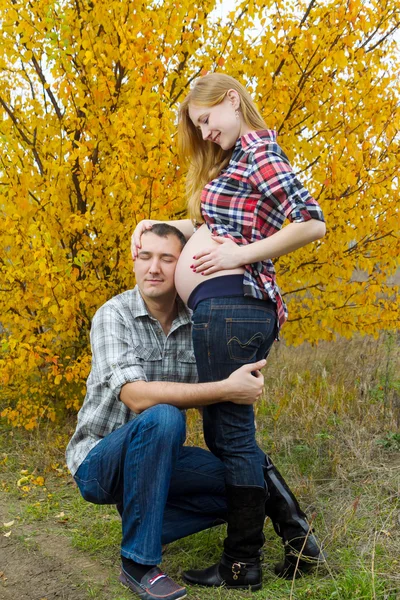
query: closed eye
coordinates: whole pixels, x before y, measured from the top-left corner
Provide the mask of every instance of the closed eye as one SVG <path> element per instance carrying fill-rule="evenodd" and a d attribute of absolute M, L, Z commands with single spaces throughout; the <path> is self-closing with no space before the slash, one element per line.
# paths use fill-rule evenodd
<path fill-rule="evenodd" d="M 208 125 L 209 119 L 207 116 L 206 118 L 201 121 L 200 120 L 201 125 Z M 197 128 L 200 132 L 201 130 L 201 126 L 197 126 Z"/>

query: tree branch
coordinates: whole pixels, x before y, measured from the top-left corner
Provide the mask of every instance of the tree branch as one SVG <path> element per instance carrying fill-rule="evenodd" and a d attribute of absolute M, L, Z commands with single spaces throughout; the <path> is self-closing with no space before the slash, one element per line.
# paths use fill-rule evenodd
<path fill-rule="evenodd" d="M 301 21 L 300 22 L 300 28 L 304 24 L 310 13 L 313 7 L 316 2 L 316 0 L 311 0 Z M 280 73 L 286 61 L 285 57 L 284 60 L 283 58 L 278 66 L 278 67 L 273 76 L 273 82 L 275 79 Z M 291 42 L 290 42 L 288 50 L 290 52 L 297 39 L 298 36 L 295 36 Z"/>
<path fill-rule="evenodd" d="M 48 84 L 41 68 L 36 58 L 32 52 L 32 62 L 39 77 L 50 100 L 54 108 L 58 118 L 61 122 L 63 116 L 55 98 L 50 88 L 49 84 Z"/>
<path fill-rule="evenodd" d="M 22 130 L 17 119 L 17 118 L 10 108 L 2 98 L 0 95 L 0 103 L 9 116 L 18 132 L 25 143 L 31 147 L 34 157 L 39 169 L 40 174 L 43 176 L 44 172 L 44 168 L 38 153 L 35 146 L 35 139 L 32 143 L 26 135 Z"/>

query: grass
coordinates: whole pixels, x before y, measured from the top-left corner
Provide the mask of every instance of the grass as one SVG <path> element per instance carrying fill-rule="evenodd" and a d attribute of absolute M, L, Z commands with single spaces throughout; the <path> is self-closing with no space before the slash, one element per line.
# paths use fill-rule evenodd
<path fill-rule="evenodd" d="M 281 344 L 273 349 L 265 373 L 266 395 L 257 405 L 257 435 L 261 446 L 268 451 L 295 491 L 303 507 L 312 518 L 320 539 L 324 541 L 328 556 L 328 567 L 295 582 L 278 580 L 273 573 L 273 566 L 282 556 L 282 547 L 269 522 L 265 526 L 264 586 L 262 591 L 253 593 L 188 587 L 189 597 L 194 600 L 251 598 L 255 600 L 348 600 L 395 600 L 400 598 L 400 412 L 399 383 L 400 350 L 394 334 L 384 334 L 380 339 L 356 338 L 310 347 L 288 348 Z M 73 429 L 72 422 L 56 432 L 50 425 L 30 434 L 2 428 L 0 438 L 1 487 L 21 543 L 28 547 L 35 547 L 35 540 L 56 529 L 81 557 L 90 556 L 110 574 L 106 586 L 87 581 L 86 598 L 125 600 L 133 597 L 116 582 L 120 536 L 120 521 L 114 507 L 90 505 L 81 499 L 72 479 L 66 472 L 63 455 L 66 442 Z M 206 566 L 219 559 L 225 532 L 223 526 L 168 545 L 162 565 L 171 576 L 180 579 L 183 569 Z M 195 411 L 188 411 L 189 444 L 203 444 L 200 421 Z"/>

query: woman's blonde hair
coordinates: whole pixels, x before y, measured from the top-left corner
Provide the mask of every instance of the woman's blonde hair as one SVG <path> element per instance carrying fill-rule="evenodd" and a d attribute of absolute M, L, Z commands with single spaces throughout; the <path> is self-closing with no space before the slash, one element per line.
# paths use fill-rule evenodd
<path fill-rule="evenodd" d="M 181 162 L 188 165 L 186 184 L 188 199 L 188 207 L 190 218 L 199 222 L 203 220 L 200 209 L 201 199 L 201 191 L 208 182 L 217 177 L 221 170 L 226 167 L 231 157 L 233 149 L 224 150 L 212 142 L 203 140 L 201 132 L 193 123 L 189 116 L 189 105 L 210 107 L 221 103 L 229 90 L 233 89 L 240 95 L 240 110 L 244 121 L 247 126 L 255 130 L 265 129 L 267 127 L 256 107 L 250 95 L 241 83 L 230 76 L 218 73 L 210 73 L 196 80 L 194 86 L 180 106 L 178 124 L 178 142 L 179 154 Z"/>

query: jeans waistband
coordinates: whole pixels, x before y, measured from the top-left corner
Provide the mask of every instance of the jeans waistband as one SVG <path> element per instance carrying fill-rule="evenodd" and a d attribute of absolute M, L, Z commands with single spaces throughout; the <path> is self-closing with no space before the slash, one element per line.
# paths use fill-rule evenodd
<path fill-rule="evenodd" d="M 205 281 L 196 286 L 190 295 L 187 304 L 190 309 L 194 310 L 200 301 L 211 298 L 230 296 L 244 296 L 243 285 L 243 274 L 236 274 L 234 275 L 226 275 L 213 278 Z"/>

